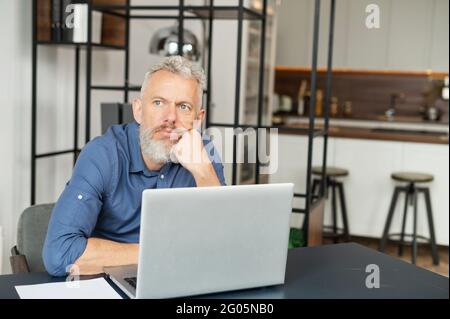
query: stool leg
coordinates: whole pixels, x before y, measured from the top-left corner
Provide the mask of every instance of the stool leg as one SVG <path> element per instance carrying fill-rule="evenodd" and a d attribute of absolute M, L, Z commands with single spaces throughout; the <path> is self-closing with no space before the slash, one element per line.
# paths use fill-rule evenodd
<path fill-rule="evenodd" d="M 393 196 L 391 202 L 388 214 L 383 233 L 380 243 L 380 245 L 379 249 L 382 253 L 384 251 L 390 226 L 392 221 L 392 218 L 394 213 L 397 200 L 399 192 L 404 189 L 401 187 L 397 186 L 395 188 Z"/>
<path fill-rule="evenodd" d="M 414 187 L 413 192 L 413 207 L 414 211 L 413 220 L 413 234 L 412 253 L 412 263 L 415 264 L 416 264 L 417 252 L 417 191 Z"/>
<path fill-rule="evenodd" d="M 336 185 L 335 181 L 331 181 L 332 189 L 332 208 L 333 228 L 333 242 L 336 243 L 337 243 L 337 214 L 336 195 Z"/>
<path fill-rule="evenodd" d="M 424 188 L 423 191 L 425 195 L 426 204 L 428 220 L 430 236 L 431 247 L 432 251 L 433 263 L 435 265 L 439 265 L 439 257 L 436 244 L 435 235 L 434 225 L 433 221 L 432 210 L 430 195 L 429 188 Z"/>
<path fill-rule="evenodd" d="M 343 221 L 344 233 L 346 241 L 351 241 L 350 236 L 347 214 L 345 198 L 344 192 L 343 183 L 339 182 L 340 183 L 337 183 L 338 188 L 340 197 L 341 209 L 342 217 Z"/>
<path fill-rule="evenodd" d="M 402 227 L 400 240 L 398 250 L 398 255 L 401 256 L 403 255 L 403 248 L 405 231 L 407 216 L 408 206 L 408 202 L 410 194 L 408 190 L 405 195 L 404 214 L 403 213 Z"/>

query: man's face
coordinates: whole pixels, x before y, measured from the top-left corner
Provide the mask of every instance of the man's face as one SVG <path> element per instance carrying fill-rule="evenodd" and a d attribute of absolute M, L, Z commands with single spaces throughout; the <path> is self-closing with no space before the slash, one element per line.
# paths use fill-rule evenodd
<path fill-rule="evenodd" d="M 192 129 L 194 120 L 202 121 L 204 116 L 204 110 L 200 110 L 200 103 L 198 91 L 198 83 L 194 80 L 163 70 L 153 74 L 150 78 L 145 89 L 142 97 L 133 101 L 133 111 L 135 119 L 140 125 L 141 135 L 141 146 L 144 147 L 143 139 L 158 146 L 158 149 L 166 153 L 170 152 L 170 148 L 177 142 L 183 130 L 188 130 Z M 153 149 L 152 153 L 156 153 Z M 160 159 L 159 157 L 153 160 Z"/>

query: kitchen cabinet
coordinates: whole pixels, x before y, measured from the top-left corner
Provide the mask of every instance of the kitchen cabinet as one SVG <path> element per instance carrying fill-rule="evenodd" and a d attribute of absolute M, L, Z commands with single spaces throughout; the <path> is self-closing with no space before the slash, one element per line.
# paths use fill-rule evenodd
<path fill-rule="evenodd" d="M 339 57 L 340 53 L 343 57 L 337 59 L 333 66 L 338 67 L 347 67 L 361 69 L 384 69 L 388 68 L 388 56 L 390 51 L 389 46 L 390 33 L 396 28 L 395 24 L 391 24 L 391 0 L 384 0 L 376 2 L 380 9 L 380 29 L 370 29 L 366 27 L 366 17 L 369 15 L 365 11 L 367 5 L 374 2 L 365 0 L 361 1 L 348 0 L 337 5 L 341 14 L 346 14 L 347 20 L 343 20 L 337 15 L 335 28 L 345 28 L 346 30 L 337 41 L 345 41 L 347 45 L 343 52 L 334 51 Z M 417 68 L 413 64 L 412 69 Z M 393 69 L 398 69 L 394 65 Z"/>
<path fill-rule="evenodd" d="M 388 54 L 387 68 L 392 69 L 431 69 L 431 63 L 430 59 L 432 46 L 433 34 L 436 30 L 433 29 L 434 9 L 438 1 L 408 0 L 396 0 L 391 2 L 390 9 L 389 29 Z M 444 39 L 435 39 L 438 41 L 444 41 Z M 447 22 L 448 20 L 448 10 L 447 12 Z"/>
<path fill-rule="evenodd" d="M 375 1 L 380 10 L 380 28 L 367 28 L 365 22 L 368 15 L 365 11 L 367 5 L 374 2 L 370 0 L 338 0 L 336 4 L 335 35 L 333 59 L 333 66 L 339 68 L 409 70 L 429 70 L 448 72 L 449 66 L 448 62 L 449 48 L 448 44 L 449 30 L 449 0 L 381 0 Z M 312 34 L 313 0 L 284 0 L 280 8 L 278 35 L 277 59 L 276 64 L 286 66 L 309 66 L 311 62 L 312 42 Z M 318 63 L 319 67 L 326 67 L 327 61 L 328 21 L 330 9 L 330 1 L 321 1 L 321 13 Z M 299 30 L 299 36 L 292 29 Z"/>
<path fill-rule="evenodd" d="M 431 53 L 430 58 L 431 62 L 430 68 L 433 70 L 446 70 L 448 73 L 449 67 L 449 40 L 448 42 L 449 34 L 449 1 L 445 0 L 436 0 L 434 8 L 434 16 L 432 22 L 433 26 L 433 30 L 431 42 Z"/>
<path fill-rule="evenodd" d="M 390 178 L 390 174 L 395 171 L 421 171 L 433 174 L 436 180 L 426 185 L 430 188 L 437 244 L 449 245 L 449 167 L 449 149 L 448 145 L 342 138 L 329 138 L 328 165 L 339 166 L 348 169 L 350 173 L 348 177 L 343 178 L 346 195 L 348 216 L 351 235 L 379 238 L 382 233 L 394 188 L 397 183 Z M 279 135 L 279 155 L 280 161 L 277 172 L 269 177 L 270 182 L 294 182 L 296 186 L 295 191 L 304 191 L 306 185 L 302 185 L 306 175 L 306 158 L 307 136 Z M 418 209 L 418 234 L 428 236 L 428 228 L 424 200 L 420 197 Z M 391 229 L 392 233 L 400 230 L 403 206 L 404 200 L 399 199 Z M 320 141 L 314 146 L 313 165 L 320 165 Z M 331 203 L 327 202 L 325 212 L 324 224 L 331 225 Z M 411 229 L 412 218 L 408 218 L 407 229 Z M 299 221 L 294 217 L 292 224 L 298 226 Z M 290 160 L 283 161 L 283 157 Z"/>

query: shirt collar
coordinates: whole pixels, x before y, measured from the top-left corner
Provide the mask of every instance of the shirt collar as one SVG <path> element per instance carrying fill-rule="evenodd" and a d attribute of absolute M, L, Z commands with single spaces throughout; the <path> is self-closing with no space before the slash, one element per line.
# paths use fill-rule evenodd
<path fill-rule="evenodd" d="M 161 173 L 166 173 L 172 164 L 171 162 L 164 165 L 159 172 L 157 171 L 150 171 L 145 164 L 144 160 L 142 156 L 140 145 L 139 132 L 139 124 L 134 121 L 129 123 L 127 128 L 127 132 L 128 144 L 130 156 L 130 164 L 129 171 L 132 173 L 144 172 L 142 173 L 146 176 L 157 176 Z"/>

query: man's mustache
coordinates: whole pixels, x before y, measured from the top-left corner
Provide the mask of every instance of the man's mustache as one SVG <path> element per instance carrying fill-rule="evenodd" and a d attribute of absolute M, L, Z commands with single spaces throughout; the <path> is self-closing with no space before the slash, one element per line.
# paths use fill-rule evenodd
<path fill-rule="evenodd" d="M 166 129 L 168 129 L 172 130 L 171 134 L 170 135 L 170 140 L 176 140 L 178 141 L 185 132 L 188 131 L 187 129 L 183 128 L 176 128 L 175 125 L 168 124 L 164 124 L 154 128 L 149 132 L 151 138 L 154 134 Z"/>

